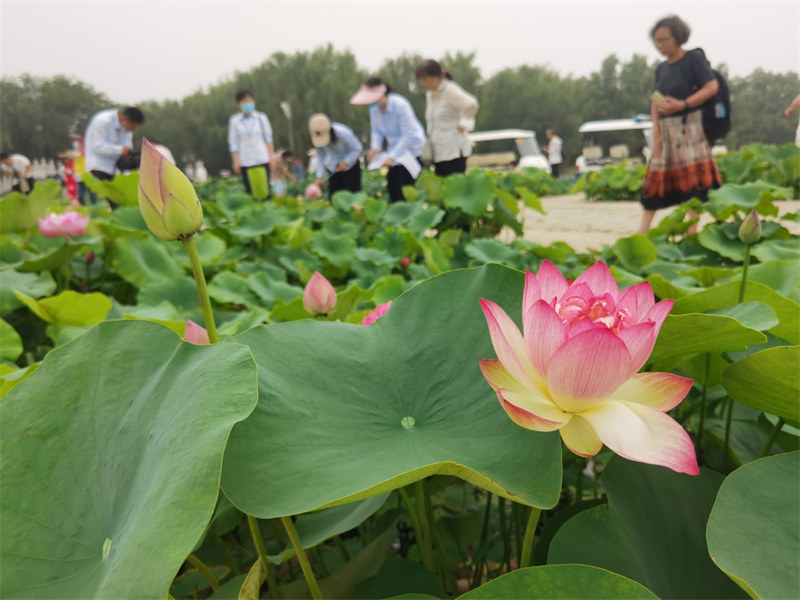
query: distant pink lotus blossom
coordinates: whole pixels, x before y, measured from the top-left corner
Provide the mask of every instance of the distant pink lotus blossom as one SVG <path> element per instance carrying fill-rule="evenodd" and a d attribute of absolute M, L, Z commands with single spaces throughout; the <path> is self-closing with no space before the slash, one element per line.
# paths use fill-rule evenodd
<path fill-rule="evenodd" d="M 309 199 L 318 199 L 322 198 L 322 190 L 319 185 L 312 183 L 307 186 L 305 190 L 305 197 Z"/>
<path fill-rule="evenodd" d="M 72 236 L 85 235 L 85 230 L 89 222 L 90 218 L 75 211 L 68 210 L 61 214 L 50 213 L 44 218 L 38 218 L 39 231 L 46 237 L 57 237 L 64 236 L 71 241 Z"/>
<path fill-rule="evenodd" d="M 621 291 L 606 265 L 599 261 L 570 284 L 551 263 L 545 261 L 536 275 L 526 272 L 522 311 L 523 333 L 496 303 L 480 299 L 498 360 L 481 360 L 480 365 L 486 380 L 495 391 L 502 407 L 513 421 L 522 427 L 542 432 L 559 430 L 562 440 L 570 450 L 583 457 L 595 456 L 604 444 L 616 453 L 630 460 L 664 466 L 678 472 L 696 475 L 699 471 L 692 442 L 684 429 L 665 413 L 683 400 L 692 386 L 692 380 L 668 373 L 649 372 L 638 373 L 652 352 L 658 333 L 673 304 L 672 299 L 655 303 L 651 286 L 646 281 Z"/>
<path fill-rule="evenodd" d="M 375 310 L 370 312 L 363 320 L 362 323 L 363 326 L 368 326 L 372 324 L 387 313 L 392 305 L 391 301 L 377 306 Z"/>
<path fill-rule="evenodd" d="M 410 264 L 410 258 L 407 256 L 406 256 L 402 258 L 401 263 L 401 267 L 405 269 L 406 267 L 407 269 Z"/>
<path fill-rule="evenodd" d="M 306 311 L 312 315 L 328 315 L 335 309 L 337 301 L 337 295 L 335 290 L 328 280 L 319 272 L 315 272 L 306 286 L 303 295 L 303 304 Z"/>
<path fill-rule="evenodd" d="M 184 340 L 195 345 L 210 345 L 208 334 L 206 329 L 190 320 L 187 320 L 184 333 Z"/>

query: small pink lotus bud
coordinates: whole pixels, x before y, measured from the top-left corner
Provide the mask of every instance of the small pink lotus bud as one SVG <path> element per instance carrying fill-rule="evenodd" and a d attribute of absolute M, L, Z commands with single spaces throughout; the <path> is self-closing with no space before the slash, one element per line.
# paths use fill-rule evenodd
<path fill-rule="evenodd" d="M 328 280 L 319 272 L 315 272 L 304 289 L 303 302 L 305 310 L 310 314 L 315 315 L 326 315 L 331 313 L 335 308 L 337 301 L 337 295 L 335 290 Z"/>
<path fill-rule="evenodd" d="M 737 234 L 742 242 L 747 245 L 751 245 L 760 241 L 762 234 L 762 225 L 757 211 L 754 208 L 743 221 Z"/>
<path fill-rule="evenodd" d="M 311 183 L 307 186 L 305 190 L 305 197 L 309 199 L 317 199 L 322 198 L 322 191 L 320 187 L 316 184 Z"/>
<path fill-rule="evenodd" d="M 402 258 L 401 263 L 401 267 L 405 269 L 406 267 L 407 269 L 410 264 L 410 258 L 407 256 L 406 256 Z"/>
<path fill-rule="evenodd" d="M 195 345 L 210 345 L 208 334 L 206 329 L 190 320 L 187 320 L 184 335 L 184 340 Z"/>
<path fill-rule="evenodd" d="M 95 254 L 93 250 L 89 250 L 83 257 L 83 261 L 87 264 L 92 264 L 95 260 Z"/>

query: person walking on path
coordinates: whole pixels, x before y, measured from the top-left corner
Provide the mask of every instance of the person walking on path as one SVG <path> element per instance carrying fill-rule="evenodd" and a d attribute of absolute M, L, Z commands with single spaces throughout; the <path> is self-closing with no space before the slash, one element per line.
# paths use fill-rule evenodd
<path fill-rule="evenodd" d="M 238 91 L 235 98 L 240 110 L 229 118 L 228 143 L 232 159 L 232 170 L 237 174 L 241 174 L 243 183 L 248 194 L 253 193 L 247 172 L 253 168 L 263 167 L 266 172 L 266 189 L 270 191 L 270 163 L 274 158 L 275 153 L 271 125 L 267 115 L 255 110 L 255 98 L 253 92 L 245 89 Z"/>
<path fill-rule="evenodd" d="M 379 166 L 388 167 L 387 184 L 390 203 L 404 200 L 402 188 L 408 185 L 413 185 L 421 169 L 420 157 L 425 141 L 424 130 L 410 103 L 405 97 L 391 92 L 391 88 L 380 78 L 374 77 L 367 80 L 349 102 L 356 105 L 368 105 L 371 129 L 371 145 L 367 157 L 370 169 Z M 385 140 L 387 147 L 386 152 L 381 154 Z M 380 161 L 381 165 L 376 165 L 376 156 Z"/>
<path fill-rule="evenodd" d="M 686 50 L 682 47 L 688 41 L 691 29 L 680 17 L 673 15 L 660 19 L 649 32 L 658 50 L 667 59 L 656 68 L 654 92 L 651 99 L 651 115 L 653 123 L 653 150 L 644 180 L 641 199 L 643 213 L 638 232 L 647 233 L 657 210 L 679 204 L 694 197 L 707 202 L 709 189 L 720 187 L 722 182 L 704 132 L 700 107 L 718 93 L 719 85 L 702 50 Z M 689 229 L 688 234 L 696 233 L 696 224 Z M 697 214 L 691 211 L 689 217 L 696 218 Z"/>
<path fill-rule="evenodd" d="M 427 102 L 425 115 L 428 137 L 425 148 L 431 156 L 426 157 L 433 163 L 435 173 L 440 176 L 466 172 L 466 158 L 472 154 L 472 144 L 466 134 L 475 129 L 475 116 L 479 107 L 478 100 L 454 82 L 450 73 L 444 70 L 436 60 L 428 59 L 419 64 L 415 71 L 415 76 L 426 91 Z"/>
<path fill-rule="evenodd" d="M 790 117 L 800 106 L 800 94 L 794 98 L 791 104 L 787 108 L 784 113 L 786 117 Z M 799 123 L 796 131 L 795 144 L 800 148 L 800 123 Z"/>
<path fill-rule="evenodd" d="M 554 178 L 558 178 L 560 174 L 560 167 L 563 162 L 563 141 L 556 133 L 553 129 L 547 129 L 546 134 L 549 144 L 541 148 L 547 153 L 549 163 L 551 167 L 551 173 Z"/>
<path fill-rule="evenodd" d="M 328 183 L 328 195 L 330 199 L 338 190 L 347 190 L 353 192 L 361 191 L 361 170 L 359 159 L 363 148 L 361 143 L 351 129 L 342 123 L 332 122 L 326 114 L 318 113 L 311 116 L 309 120 L 309 130 L 311 145 L 316 149 L 316 183 L 322 188 L 326 170 L 331 173 Z"/>

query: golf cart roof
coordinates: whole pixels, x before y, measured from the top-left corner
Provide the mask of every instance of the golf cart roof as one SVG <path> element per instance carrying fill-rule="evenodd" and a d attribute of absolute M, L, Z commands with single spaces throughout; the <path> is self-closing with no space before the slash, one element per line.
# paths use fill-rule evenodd
<path fill-rule="evenodd" d="M 635 130 L 652 129 L 652 121 L 648 115 L 640 115 L 629 119 L 619 119 L 585 122 L 579 129 L 579 133 L 589 133 L 613 131 Z"/>
<path fill-rule="evenodd" d="M 473 142 L 477 142 L 512 139 L 529 138 L 534 138 L 536 134 L 533 130 L 511 129 L 504 129 L 500 130 L 495 130 L 469 133 L 468 138 Z"/>

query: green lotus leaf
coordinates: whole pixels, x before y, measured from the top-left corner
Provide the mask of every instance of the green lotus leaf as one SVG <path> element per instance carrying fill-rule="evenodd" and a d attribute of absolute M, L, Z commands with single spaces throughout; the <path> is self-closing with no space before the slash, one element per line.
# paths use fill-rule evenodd
<path fill-rule="evenodd" d="M 251 347 L 259 367 L 261 401 L 251 417 L 234 429 L 226 455 L 222 484 L 226 494 L 239 509 L 262 518 L 290 515 L 370 497 L 435 474 L 455 475 L 511 500 L 534 506 L 551 507 L 559 500 L 561 473 L 560 444 L 558 433 L 534 433 L 510 422 L 482 375 L 477 360 L 495 356 L 478 299 L 484 296 L 500 303 L 512 314 L 519 314 L 523 284 L 522 273 L 491 264 L 479 269 L 450 272 L 422 283 L 396 299 L 388 313 L 370 327 L 307 320 L 256 328 L 235 338 Z"/>
<path fill-rule="evenodd" d="M 14 388 L 0 403 L 0 419 L 3 424 L 0 476 L 0 596 L 19 598 L 165 598 L 178 569 L 203 533 L 216 505 L 222 453 L 232 426 L 250 413 L 257 399 L 256 368 L 248 348 L 239 344 L 191 345 L 160 325 L 139 320 L 102 323 L 75 340 L 50 352 L 39 369 Z"/>

